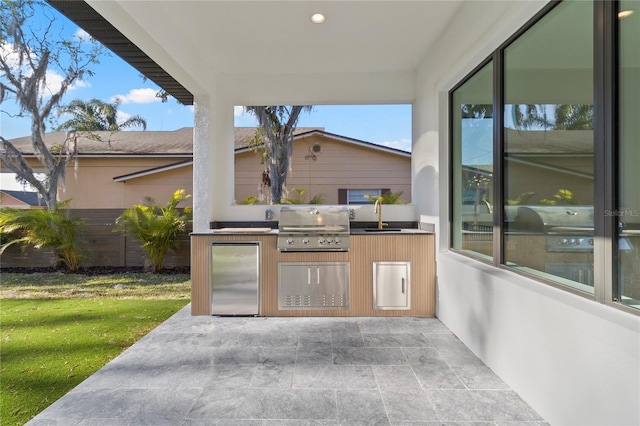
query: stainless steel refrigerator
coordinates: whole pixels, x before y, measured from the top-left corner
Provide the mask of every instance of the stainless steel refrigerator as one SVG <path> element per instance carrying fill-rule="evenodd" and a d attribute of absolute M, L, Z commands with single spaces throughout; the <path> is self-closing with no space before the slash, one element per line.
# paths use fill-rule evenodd
<path fill-rule="evenodd" d="M 212 315 L 259 315 L 260 267 L 260 242 L 224 242 L 213 242 L 211 248 L 211 287 Z"/>

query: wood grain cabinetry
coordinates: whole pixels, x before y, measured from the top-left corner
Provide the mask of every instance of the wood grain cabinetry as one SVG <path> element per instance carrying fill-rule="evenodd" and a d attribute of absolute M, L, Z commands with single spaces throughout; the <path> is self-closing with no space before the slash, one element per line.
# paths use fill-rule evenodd
<path fill-rule="evenodd" d="M 211 299 L 209 268 L 209 256 L 211 243 L 215 241 L 261 241 L 261 261 L 260 316 L 435 316 L 435 279 L 436 275 L 435 254 L 435 239 L 433 234 L 423 233 L 404 233 L 389 235 L 352 235 L 350 252 L 279 252 L 276 247 L 277 235 L 204 234 L 191 236 L 192 315 L 210 315 Z M 279 263 L 336 263 L 348 263 L 349 276 L 348 309 L 336 309 L 317 307 L 313 310 L 291 309 L 279 309 L 278 289 Z M 408 308 L 404 306 L 397 307 L 387 306 L 383 309 L 376 309 L 374 298 L 374 262 L 378 262 L 382 265 L 397 262 L 408 264 L 407 273 Z M 400 283 L 400 297 L 402 288 Z"/>

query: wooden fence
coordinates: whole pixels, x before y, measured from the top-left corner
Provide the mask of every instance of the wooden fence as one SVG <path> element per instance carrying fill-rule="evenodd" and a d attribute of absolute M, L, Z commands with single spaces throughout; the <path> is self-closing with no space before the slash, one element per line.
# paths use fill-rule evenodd
<path fill-rule="evenodd" d="M 145 265 L 145 259 L 144 252 L 139 242 L 126 236 L 120 231 L 114 232 L 115 220 L 123 213 L 123 209 L 72 209 L 71 214 L 84 220 L 83 232 L 80 237 L 82 246 L 82 267 L 141 267 Z M 0 257 L 0 268 L 14 268 L 51 267 L 55 261 L 50 250 L 37 250 L 30 248 L 24 251 L 15 245 L 7 249 Z M 180 237 L 180 244 L 176 251 L 167 255 L 164 264 L 165 268 L 190 267 L 190 240 L 191 224 L 189 224 L 186 233 Z"/>

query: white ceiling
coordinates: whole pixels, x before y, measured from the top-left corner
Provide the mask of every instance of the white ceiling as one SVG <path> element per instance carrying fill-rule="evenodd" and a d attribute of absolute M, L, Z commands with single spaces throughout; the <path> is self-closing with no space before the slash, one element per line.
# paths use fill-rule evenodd
<path fill-rule="evenodd" d="M 413 71 L 462 5 L 468 1 L 455 0 L 441 1 L 422 0 L 412 1 L 216 1 L 192 1 L 88 0 L 87 2 L 158 63 L 169 71 L 177 67 L 188 72 L 196 82 L 214 73 L 236 74 L 249 73 L 340 73 Z M 320 25 L 310 22 L 310 16 L 318 11 L 326 15 L 326 22 Z M 496 3 L 503 3 L 507 8 L 510 1 L 492 2 L 494 12 Z"/>

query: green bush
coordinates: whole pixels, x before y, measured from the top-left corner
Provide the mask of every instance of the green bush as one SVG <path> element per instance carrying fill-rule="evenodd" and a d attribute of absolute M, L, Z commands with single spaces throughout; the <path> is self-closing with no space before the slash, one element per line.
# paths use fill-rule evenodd
<path fill-rule="evenodd" d="M 165 255 L 176 250 L 179 243 L 178 237 L 186 231 L 186 225 L 191 219 L 191 208 L 186 208 L 181 212 L 177 206 L 183 201 L 191 197 L 181 189 L 176 191 L 164 207 L 151 198 L 147 198 L 144 204 L 135 205 L 125 210 L 121 216 L 116 219 L 115 231 L 122 231 L 127 235 L 139 241 L 142 245 L 152 272 L 160 272 L 163 268 Z"/>
<path fill-rule="evenodd" d="M 68 207 L 70 200 L 58 204 L 55 209 L 26 209 L 4 208 L 0 209 L 0 233 L 3 243 L 0 247 L 0 255 L 8 247 L 13 244 L 18 244 L 24 247 L 32 246 L 37 249 L 51 248 L 57 259 L 66 265 L 69 271 L 76 271 L 80 268 L 81 252 L 78 237 L 83 225 L 83 220 L 70 215 Z"/>
<path fill-rule="evenodd" d="M 364 197 L 370 200 L 371 203 L 375 203 L 375 201 L 380 201 L 381 204 L 406 204 L 406 202 L 401 199 L 403 192 L 401 191 L 394 193 L 389 191 L 384 193 L 380 196 L 376 196 L 368 194 L 365 194 Z"/>

